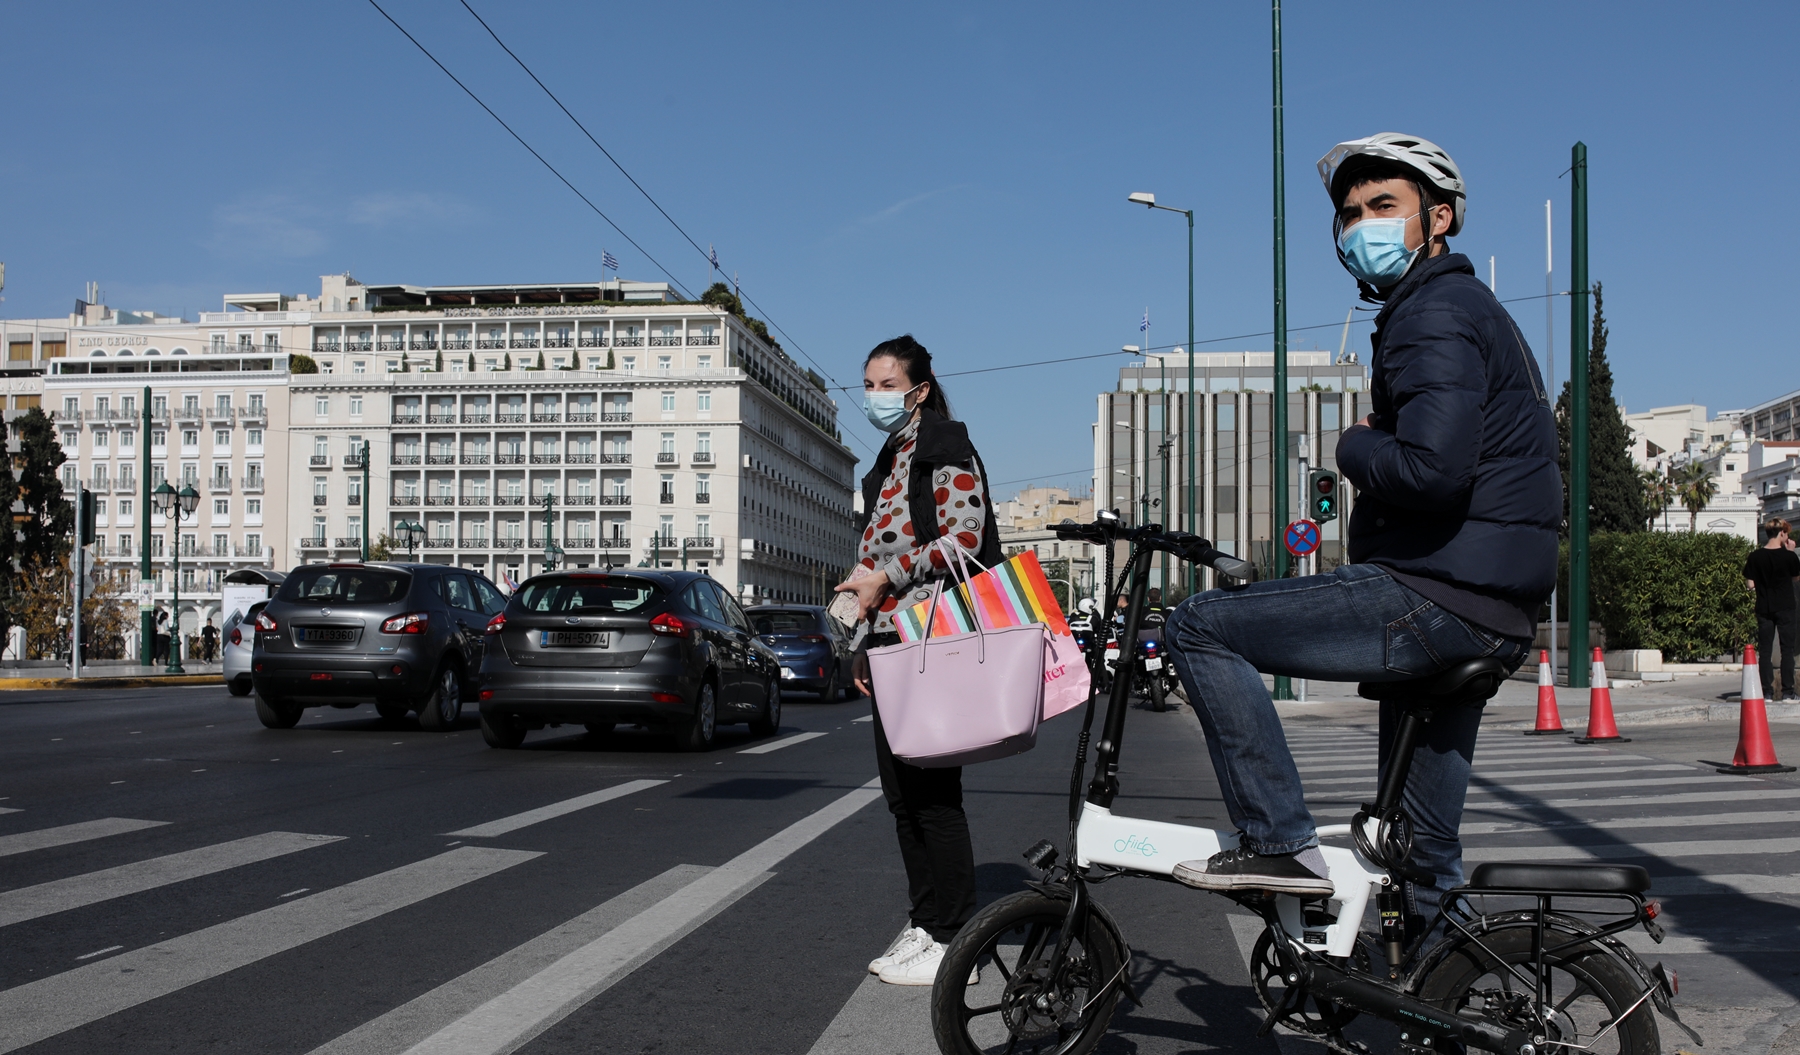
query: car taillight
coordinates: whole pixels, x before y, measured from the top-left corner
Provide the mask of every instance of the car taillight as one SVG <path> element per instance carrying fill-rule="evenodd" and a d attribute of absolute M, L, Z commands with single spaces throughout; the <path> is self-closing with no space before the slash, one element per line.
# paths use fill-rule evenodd
<path fill-rule="evenodd" d="M 230 643 L 233 645 L 241 645 L 242 641 L 241 628 L 234 627 L 230 635 Z"/>
<path fill-rule="evenodd" d="M 486 626 L 486 633 L 493 634 L 503 631 L 506 625 L 506 617 L 503 613 L 493 617 Z"/>
<path fill-rule="evenodd" d="M 272 632 L 278 630 L 278 623 L 265 612 L 259 612 L 256 617 L 255 622 L 255 627 L 258 632 Z"/>
<path fill-rule="evenodd" d="M 650 628 L 654 633 L 675 636 L 685 635 L 690 628 L 681 618 L 671 613 L 666 612 L 653 617 L 650 622 Z"/>
<path fill-rule="evenodd" d="M 802 635 L 800 639 L 804 641 L 816 643 L 826 643 L 830 640 L 826 635 L 818 634 L 809 634 L 807 635 Z"/>
<path fill-rule="evenodd" d="M 381 632 L 393 634 L 423 634 L 428 630 L 429 613 L 415 612 L 401 615 L 385 620 L 380 627 Z"/>

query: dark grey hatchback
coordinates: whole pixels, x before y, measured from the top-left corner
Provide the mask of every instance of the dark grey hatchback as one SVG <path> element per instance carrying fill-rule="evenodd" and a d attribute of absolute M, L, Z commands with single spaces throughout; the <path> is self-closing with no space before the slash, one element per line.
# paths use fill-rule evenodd
<path fill-rule="evenodd" d="M 336 563 L 303 566 L 292 571 L 257 617 L 251 667 L 258 716 L 266 727 L 291 728 L 307 706 L 326 705 L 348 708 L 372 699 L 382 717 L 393 721 L 417 710 L 421 726 L 432 731 L 452 728 L 461 714 L 466 683 L 479 668 L 488 620 L 505 608 L 505 600 L 483 575 L 445 565 L 386 563 Z"/>
<path fill-rule="evenodd" d="M 779 663 L 770 649 L 754 639 L 743 610 L 729 592 L 708 576 L 683 571 L 633 570 L 554 572 L 530 578 L 513 593 L 504 611 L 489 622 L 478 690 L 483 735 L 491 747 L 517 748 L 531 729 L 579 723 L 599 735 L 624 722 L 672 730 L 686 750 L 704 750 L 712 744 L 718 724 L 748 723 L 756 735 L 774 734 L 781 718 Z"/>

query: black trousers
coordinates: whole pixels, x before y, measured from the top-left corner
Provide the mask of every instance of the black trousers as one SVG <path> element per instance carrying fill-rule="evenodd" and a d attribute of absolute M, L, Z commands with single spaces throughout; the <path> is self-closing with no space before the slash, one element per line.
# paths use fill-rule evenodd
<path fill-rule="evenodd" d="M 962 801 L 962 768 L 921 768 L 898 759 L 889 748 L 877 705 L 874 710 L 874 734 L 878 768 L 886 803 L 895 820 L 899 845 L 908 880 L 911 922 L 940 942 L 949 942 L 974 913 L 977 903 L 972 845 Z"/>
<path fill-rule="evenodd" d="M 1796 638 L 1800 636 L 1800 609 L 1792 609 L 1770 616 L 1758 615 L 1758 652 L 1760 676 L 1765 699 L 1779 699 L 1773 680 L 1772 647 L 1779 635 L 1781 657 L 1781 684 L 1785 694 L 1795 694 L 1796 659 L 1795 654 Z"/>

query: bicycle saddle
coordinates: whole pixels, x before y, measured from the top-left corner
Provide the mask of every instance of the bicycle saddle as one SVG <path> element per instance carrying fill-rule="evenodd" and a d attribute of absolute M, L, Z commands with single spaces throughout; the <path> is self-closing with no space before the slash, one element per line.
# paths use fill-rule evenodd
<path fill-rule="evenodd" d="M 1492 862 L 1477 866 L 1467 884 L 1470 889 L 1527 889 L 1598 893 L 1642 893 L 1651 889 L 1651 880 L 1646 868 L 1630 865 L 1505 863 Z"/>
<path fill-rule="evenodd" d="M 1478 658 L 1453 665 L 1444 671 L 1423 678 L 1392 682 L 1363 682 L 1358 685 L 1358 694 L 1366 699 L 1432 707 L 1452 706 L 1484 701 L 1495 695 L 1509 673 L 1501 661 L 1491 658 Z"/>

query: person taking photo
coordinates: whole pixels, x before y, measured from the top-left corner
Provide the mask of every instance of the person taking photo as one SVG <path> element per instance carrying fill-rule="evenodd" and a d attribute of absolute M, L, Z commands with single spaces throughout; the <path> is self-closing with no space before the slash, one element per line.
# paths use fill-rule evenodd
<path fill-rule="evenodd" d="M 1758 639 L 1759 672 L 1765 699 L 1776 699 L 1773 677 L 1773 647 L 1779 638 L 1781 657 L 1781 687 L 1785 701 L 1800 700 L 1795 688 L 1795 639 L 1800 636 L 1800 606 L 1796 605 L 1795 578 L 1800 575 L 1800 556 L 1796 556 L 1789 521 L 1772 517 L 1764 525 L 1765 545 L 1749 554 L 1743 569 L 1747 589 L 1754 591 Z"/>
<path fill-rule="evenodd" d="M 835 589 L 856 596 L 859 619 L 870 622 L 870 635 L 854 662 L 854 685 L 872 698 L 877 765 L 885 798 L 895 823 L 910 895 L 909 923 L 868 969 L 886 983 L 919 986 L 932 985 L 946 945 L 975 912 L 976 900 L 973 853 L 962 797 L 961 767 L 921 768 L 898 759 L 889 747 L 882 724 L 879 697 L 871 683 L 866 649 L 901 643 L 893 622 L 894 613 L 932 597 L 934 581 L 949 577 L 951 562 L 943 546 L 954 546 L 982 564 L 993 567 L 1003 559 L 982 464 L 963 423 L 954 420 L 928 351 L 908 334 L 877 345 L 865 359 L 865 414 L 872 424 L 889 434 L 862 486 L 864 517 L 857 574 Z"/>

